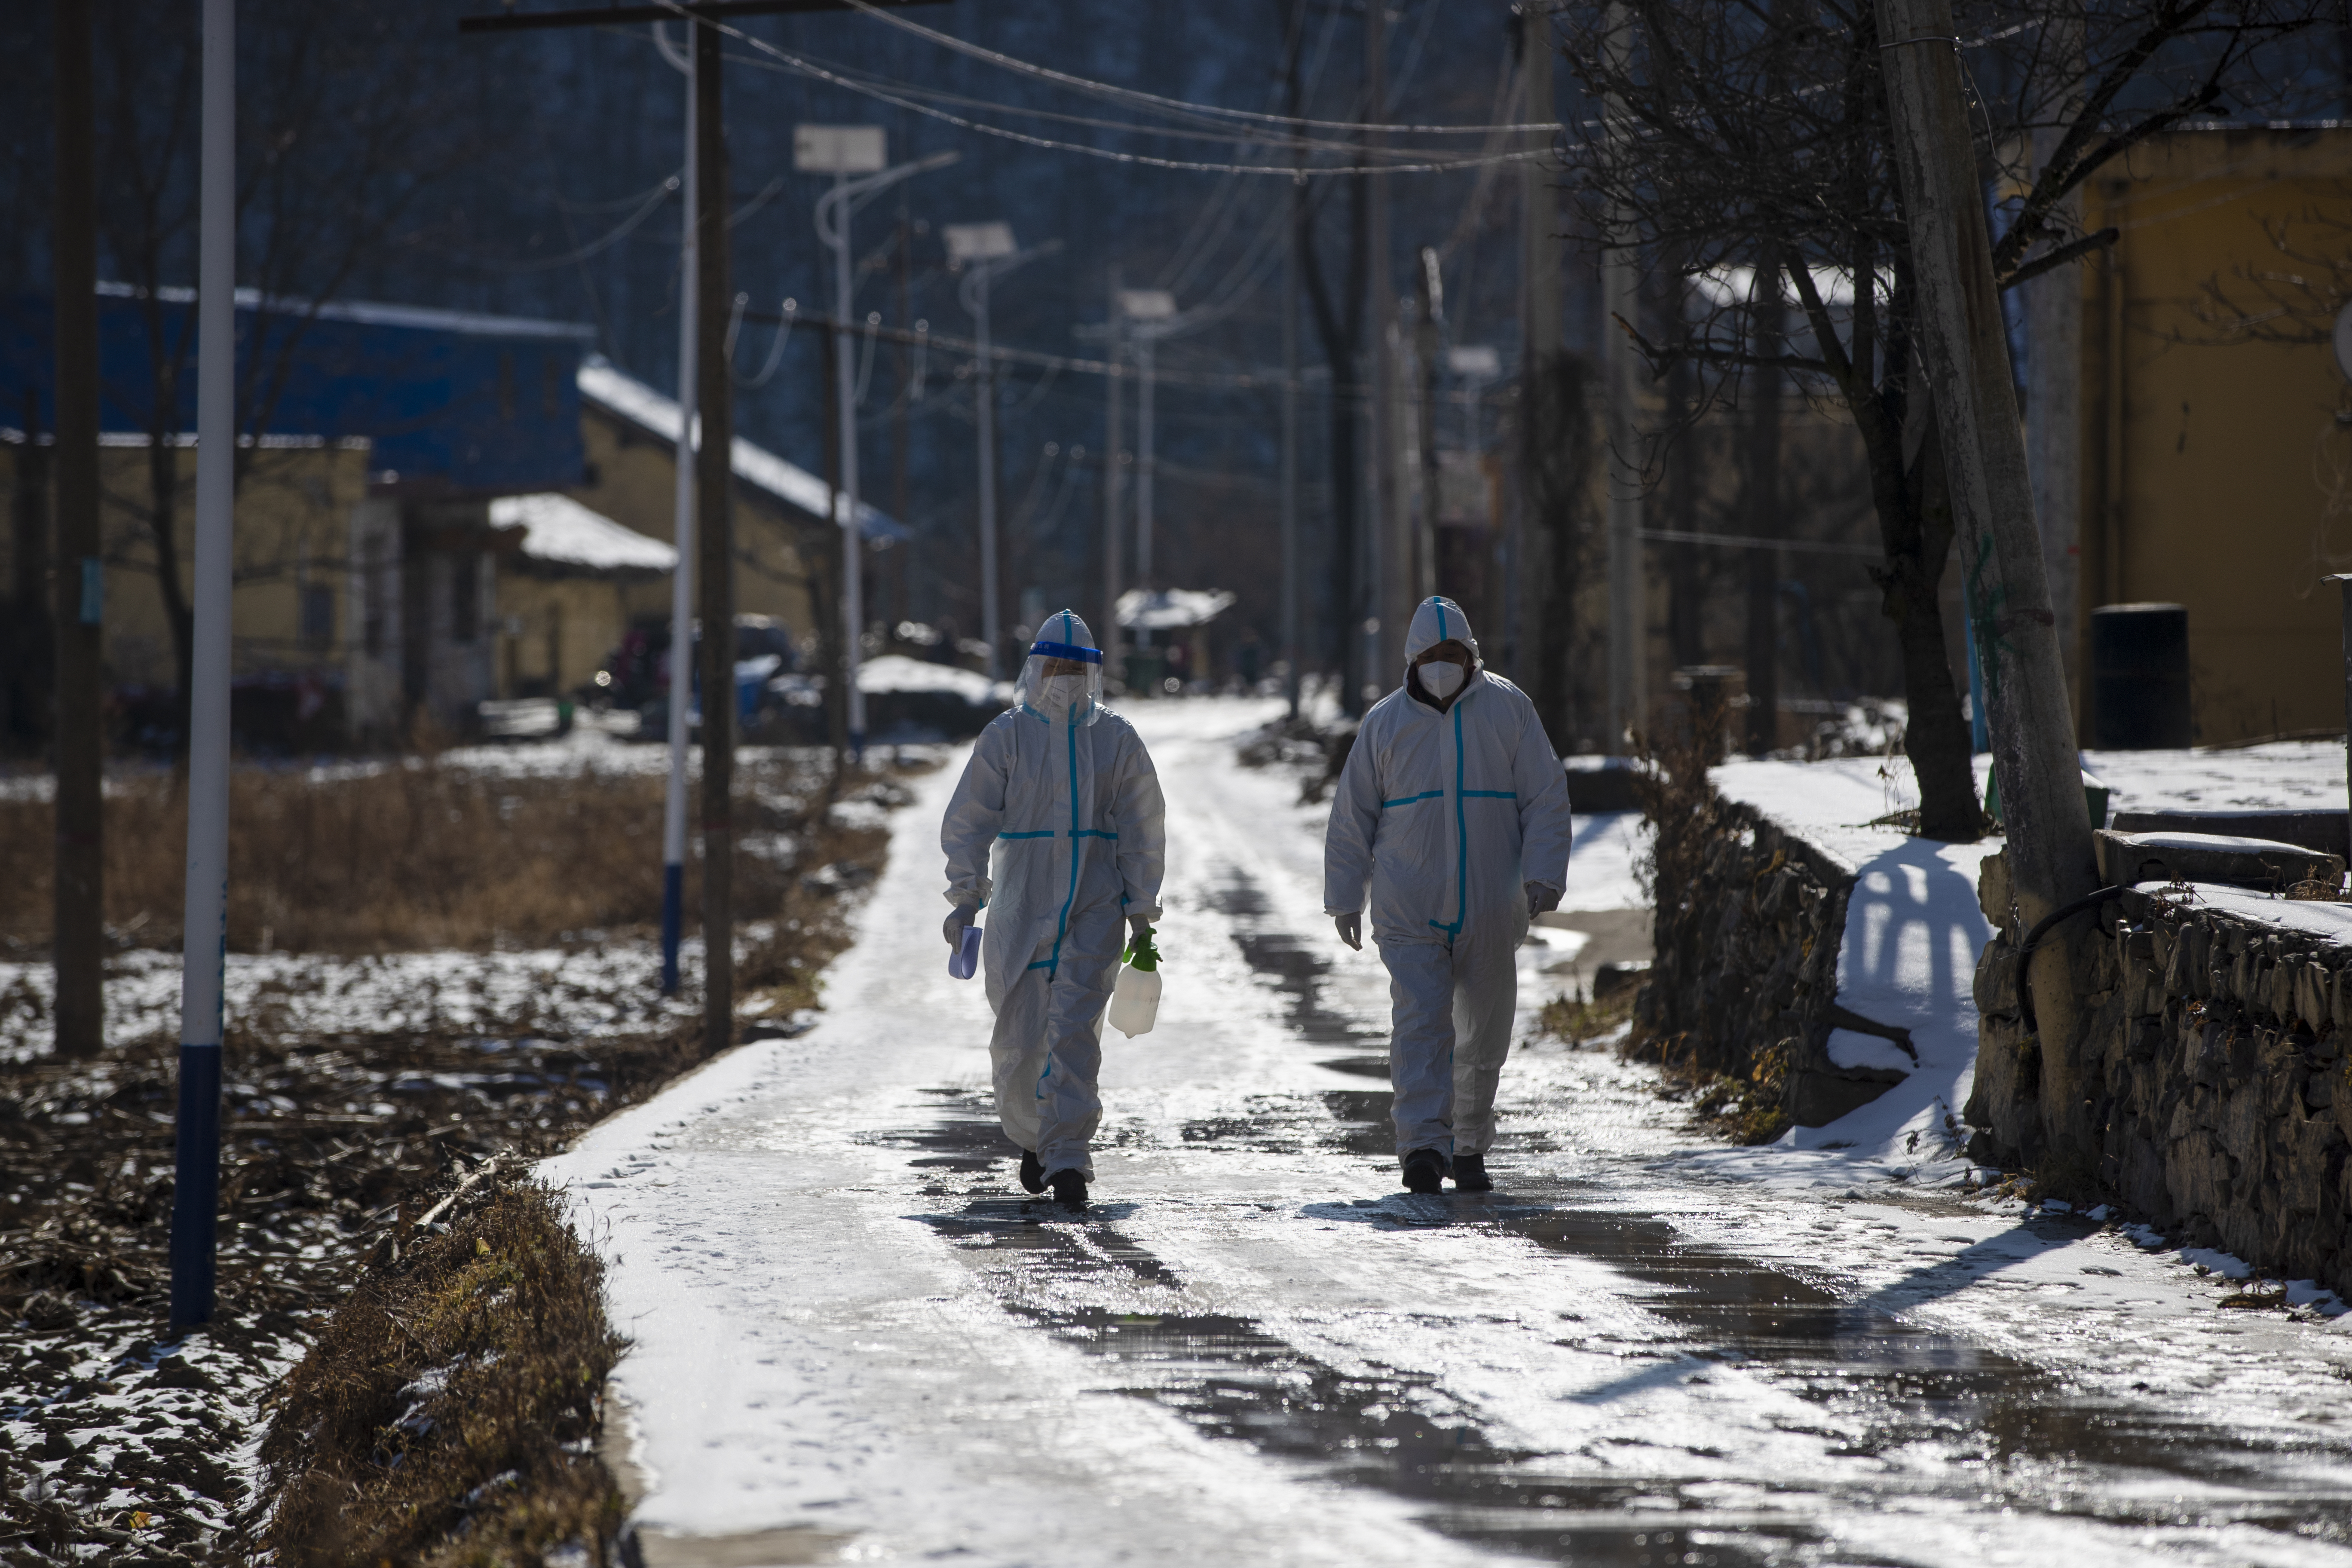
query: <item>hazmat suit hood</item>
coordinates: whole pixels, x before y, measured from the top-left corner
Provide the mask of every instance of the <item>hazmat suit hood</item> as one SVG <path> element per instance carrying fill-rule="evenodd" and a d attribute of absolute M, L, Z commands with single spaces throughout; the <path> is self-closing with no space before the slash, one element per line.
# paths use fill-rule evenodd
<path fill-rule="evenodd" d="M 1084 619 L 1067 609 L 1051 615 L 1044 621 L 1022 667 L 1017 684 L 1019 706 L 1049 722 L 1093 726 L 1100 713 L 1103 687 L 1102 655 Z M 1084 675 L 1046 676 L 1045 668 L 1048 659 L 1075 661 L 1087 666 Z"/>
<path fill-rule="evenodd" d="M 1478 644 L 1459 605 L 1444 596 L 1431 596 L 1417 606 L 1408 629 L 1403 650 L 1407 666 L 1436 644 L 1448 640 L 1459 641 L 1470 650 L 1475 660 L 1481 658 Z"/>

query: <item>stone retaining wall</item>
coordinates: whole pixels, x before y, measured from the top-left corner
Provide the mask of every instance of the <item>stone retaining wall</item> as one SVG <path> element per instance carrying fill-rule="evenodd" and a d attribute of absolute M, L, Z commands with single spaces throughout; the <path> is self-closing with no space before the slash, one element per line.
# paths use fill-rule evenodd
<path fill-rule="evenodd" d="M 1875 1098 L 1906 1075 L 1894 1070 L 1839 1068 L 1829 1059 L 1827 1037 L 1839 1026 L 1883 1034 L 1882 1026 L 1847 1013 L 1836 1001 L 1837 959 L 1855 873 L 1850 866 L 1739 804 L 1716 797 L 1701 820 L 1680 830 L 1707 835 L 1706 844 L 1693 847 L 1699 869 L 1681 889 L 1656 888 L 1654 963 L 1634 1007 L 1637 1033 L 1654 1053 L 1712 1075 L 1781 1082 L 1781 1110 L 1799 1125 L 1820 1126 Z"/>
<path fill-rule="evenodd" d="M 1994 856 L 1980 879 L 1980 896 L 1998 932 L 1981 955 L 1975 984 L 1981 1022 L 1975 1086 L 1964 1119 L 1979 1130 L 1969 1152 L 1985 1163 L 2059 1173 L 2062 1185 L 2091 1186 L 2190 1245 L 2217 1246 L 2280 1278 L 2314 1279 L 2352 1297 L 2352 1075 L 2342 1045 L 2352 1026 L 2352 949 L 2246 912 L 2243 900 L 2226 911 L 2152 885 L 2127 891 L 2089 917 L 2103 922 L 2084 978 L 2084 1036 L 2075 1056 L 2085 1100 L 2081 1117 L 2046 1115 L 2041 1041 L 2021 1018 L 2016 923 L 2007 907 L 2005 870 Z M 2046 1147 L 2049 1126 L 2083 1127 L 2065 1147 Z"/>

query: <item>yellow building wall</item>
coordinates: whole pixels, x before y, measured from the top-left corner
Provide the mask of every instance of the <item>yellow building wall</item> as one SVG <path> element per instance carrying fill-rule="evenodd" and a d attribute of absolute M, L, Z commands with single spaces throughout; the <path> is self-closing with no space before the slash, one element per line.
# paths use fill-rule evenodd
<path fill-rule="evenodd" d="M 593 408 L 583 413 L 583 433 L 591 481 L 565 492 L 588 507 L 646 536 L 674 543 L 674 447 Z M 814 636 L 814 624 L 797 535 L 802 527 L 813 525 L 740 480 L 735 489 L 736 597 L 738 612 L 777 616 L 804 641 Z M 667 613 L 667 579 L 654 605 L 642 613 Z"/>
<path fill-rule="evenodd" d="M 2332 237 L 2306 229 L 2313 241 L 2352 259 L 2352 132 L 2179 132 L 2137 149 L 2086 194 L 2085 229 L 2114 226 L 2122 235 L 2105 261 L 2084 267 L 2082 597 L 2088 670 L 2087 611 L 2102 604 L 2169 600 L 2188 606 L 2197 739 L 2206 744 L 2345 726 L 2340 597 L 2325 574 L 2352 568 L 2352 529 L 2333 522 L 2352 463 L 2352 435 L 2338 418 L 2352 404 L 2326 342 L 2264 342 L 2262 334 L 2300 331 L 2291 318 L 2245 323 L 2281 302 L 2274 272 L 2310 273 L 2309 262 L 2284 258 L 2264 226 L 2316 216 L 2342 226 Z M 2352 275 L 2336 268 L 2334 287 L 2352 284 Z"/>
<path fill-rule="evenodd" d="M 573 693 L 591 683 L 606 655 L 617 646 L 634 618 L 667 615 L 670 591 L 668 576 L 627 580 L 581 576 L 548 577 L 503 568 L 498 583 L 499 616 L 498 685 L 500 696 Z"/>
<path fill-rule="evenodd" d="M 367 455 L 364 449 L 311 447 L 266 449 L 257 453 L 236 501 L 232 615 L 233 669 L 238 677 L 273 671 L 325 671 L 338 667 L 352 630 L 347 564 L 349 511 L 364 494 Z M 102 647 L 109 683 L 169 687 L 175 678 L 171 636 L 158 574 L 159 552 L 152 524 L 153 487 L 147 447 L 109 444 L 100 448 L 101 536 L 105 563 Z M 193 592 L 194 449 L 187 446 L 170 452 L 177 552 L 184 595 Z M 299 605 L 304 586 L 325 590 L 331 619 L 324 640 L 304 637 Z M 21 465 L 21 447 L 0 469 L 0 516 L 12 515 Z"/>

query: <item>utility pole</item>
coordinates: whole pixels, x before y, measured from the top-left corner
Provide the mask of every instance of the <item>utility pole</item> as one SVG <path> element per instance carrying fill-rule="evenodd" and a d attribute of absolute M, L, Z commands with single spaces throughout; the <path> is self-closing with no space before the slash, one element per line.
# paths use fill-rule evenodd
<path fill-rule="evenodd" d="M 904 524 L 909 513 L 911 399 L 908 394 L 910 376 L 910 348 L 902 337 L 894 342 L 894 361 L 898 392 L 892 404 L 891 515 Z M 913 227 L 904 185 L 899 195 L 894 271 L 899 327 L 911 328 L 911 243 Z M 890 552 L 892 601 L 885 624 L 912 617 L 908 597 L 907 565 L 908 550 L 903 543 Z"/>
<path fill-rule="evenodd" d="M 1402 677 L 1403 638 L 1410 615 L 1409 554 L 1396 495 L 1397 446 L 1394 428 L 1396 300 L 1390 263 L 1391 230 L 1388 186 L 1383 175 L 1366 173 L 1367 239 L 1372 363 L 1369 387 L 1371 545 L 1375 586 L 1369 616 L 1377 629 L 1370 640 L 1370 684 Z M 1370 128 L 1363 134 L 1366 165 L 1375 167 L 1385 146 L 1386 84 L 1386 0 L 1372 0 L 1365 5 L 1364 120 Z"/>
<path fill-rule="evenodd" d="M 1120 269 L 1115 265 L 1109 269 L 1106 341 L 1107 376 L 1106 397 L 1106 437 L 1103 449 L 1104 482 L 1102 541 L 1104 573 L 1103 619 L 1095 632 L 1112 676 L 1124 678 L 1118 603 L 1123 591 L 1122 528 L 1122 455 L 1124 430 L 1120 363 L 1122 289 Z"/>
<path fill-rule="evenodd" d="M 1922 359 L 1943 441 L 1950 493 L 1990 717 L 1993 764 L 2007 827 L 2006 860 L 2020 919 L 2030 928 L 2091 892 L 2097 882 L 2065 679 L 2052 612 L 1983 204 L 1979 195 L 1950 0 L 1876 0 L 1889 109 L 1918 291 Z M 2089 1112 L 2076 1047 L 2080 1037 L 2075 954 L 2091 931 L 2062 923 L 2030 957 L 2027 976 L 2041 1023 L 2043 1132 L 2053 1147 L 2082 1147 Z"/>
<path fill-rule="evenodd" d="M 813 585 L 811 596 L 824 647 L 823 667 L 836 699 L 824 704 L 828 742 L 836 760 L 835 779 L 840 777 L 839 760 L 849 755 L 849 721 L 847 703 L 840 699 L 850 666 L 841 635 L 842 616 L 837 593 L 831 606 L 824 605 L 823 587 Z M 839 335 L 829 331 L 821 335 L 820 399 L 824 413 L 824 474 L 830 518 L 838 515 L 841 498 L 839 426 L 843 412 L 835 372 L 842 347 Z M 817 583 L 840 583 L 837 556 L 846 536 L 829 521 L 821 526 L 817 537 L 824 542 L 815 576 Z"/>
<path fill-rule="evenodd" d="M 943 234 L 953 263 L 966 269 L 959 298 L 976 323 L 978 399 L 980 543 L 983 639 L 988 645 L 986 674 L 994 680 L 1002 666 L 1002 639 L 996 413 L 995 356 L 991 337 L 990 295 L 993 278 L 1061 247 L 1057 239 L 1024 251 L 1017 247 L 1009 223 L 996 222 L 948 226 Z"/>
<path fill-rule="evenodd" d="M 1157 341 L 1167 334 L 1177 315 L 1172 294 L 1161 289 L 1129 289 L 1119 292 L 1117 302 L 1119 316 L 1130 323 L 1139 384 L 1137 470 L 1137 534 L 1136 574 L 1139 585 L 1150 590 L 1154 575 L 1153 552 L 1156 461 L 1155 360 Z"/>
<path fill-rule="evenodd" d="M 56 477 L 55 650 L 54 1049 L 59 1057 L 94 1057 L 103 1047 L 102 599 L 103 574 L 100 521 L 98 355 L 92 40 L 93 19 L 87 0 L 57 0 L 54 16 L 57 85 L 55 228 Z"/>
<path fill-rule="evenodd" d="M 681 415 L 674 460 L 674 542 L 677 560 L 673 574 L 667 718 L 669 767 L 665 795 L 661 994 L 673 996 L 679 987 L 678 952 L 683 928 L 683 879 L 688 834 L 688 711 L 692 700 L 696 545 L 695 436 L 699 322 L 697 229 L 699 220 L 697 173 L 698 132 L 693 22 L 688 22 L 688 49 L 678 60 L 686 79 L 679 305 L 677 399 Z M 654 25 L 656 41 L 664 41 L 659 24 Z"/>
<path fill-rule="evenodd" d="M 1435 247 L 1423 246 L 1418 253 L 1416 273 L 1417 297 L 1412 385 L 1414 447 L 1418 457 L 1418 501 L 1412 511 L 1418 597 L 1443 592 L 1438 577 L 1435 548 L 1437 520 L 1442 496 L 1436 424 L 1437 380 L 1444 309 L 1441 263 Z"/>
<path fill-rule="evenodd" d="M 234 0 L 204 0 L 200 142 L 197 440 L 193 612 L 194 626 L 175 1175 L 171 1236 L 171 1319 L 175 1326 L 206 1323 L 214 1310 L 224 1016 L 223 1003 L 227 880 L 233 510 L 235 495 L 236 42 Z"/>
<path fill-rule="evenodd" d="M 861 762 L 866 720 L 864 695 L 858 681 L 863 626 L 863 544 L 859 457 L 852 353 L 848 351 L 855 290 L 850 226 L 855 211 L 863 203 L 907 177 L 955 163 L 961 154 L 949 151 L 894 168 L 887 165 L 886 135 L 881 127 L 803 124 L 795 128 L 793 159 L 796 172 L 833 174 L 833 186 L 815 205 L 814 222 L 819 240 L 832 249 L 836 299 L 831 332 L 836 337 L 836 382 L 841 408 L 839 441 L 842 485 L 839 515 L 833 520 L 844 531 L 842 612 L 845 661 L 845 679 L 851 756 Z"/>
<path fill-rule="evenodd" d="M 1608 643 L 1609 706 L 1605 750 L 1613 755 L 1626 752 L 1633 731 L 1647 728 L 1647 713 L 1640 542 L 1643 506 L 1636 419 L 1637 361 L 1623 323 L 1638 323 L 1638 259 L 1626 239 L 1631 215 L 1612 209 L 1603 259 L 1604 342 L 1610 443 L 1608 526 L 1609 635 Z M 1622 3 L 1609 6 L 1608 47 L 1622 59 L 1629 46 L 1630 19 Z M 1622 105 L 1612 100 L 1607 107 L 1608 117 L 1621 128 L 1624 122 Z"/>
<path fill-rule="evenodd" d="M 2062 658 L 2079 678 L 2083 660 L 2078 640 L 2078 551 L 2080 526 L 2082 276 L 2077 268 L 2066 265 L 2027 282 L 2027 443 L 2054 628 Z M 2055 69 L 2064 73 L 2068 89 L 2060 98 L 2059 123 L 2032 132 L 2036 177 L 2048 168 L 2068 124 L 2080 113 L 2085 26 L 2081 0 L 2050 0 L 2043 47 Z M 2082 200 L 2077 190 L 2070 193 L 2051 215 L 2061 234 L 2078 229 Z"/>
<path fill-rule="evenodd" d="M 1746 748 L 1751 755 L 1764 756 L 1778 744 L 1778 616 L 1780 551 L 1769 543 L 1755 543 L 1747 550 L 1746 671 L 1748 706 Z M 1749 410 L 1746 477 L 1747 524 L 1752 540 L 1767 541 L 1780 538 L 1779 471 L 1781 439 L 1780 379 L 1778 370 L 1761 363 L 1749 369 L 1753 407 Z M 1786 319 L 1778 247 L 1769 249 L 1756 268 L 1751 340 L 1756 355 L 1768 359 L 1780 353 Z"/>
<path fill-rule="evenodd" d="M 1289 718 L 1297 720 L 1300 710 L 1301 679 L 1298 629 L 1298 527 L 1297 504 L 1299 353 L 1297 297 L 1299 288 L 1297 235 L 1296 215 L 1286 226 L 1282 301 L 1284 377 L 1280 404 L 1281 437 L 1280 513 L 1281 597 L 1279 615 L 1281 656 L 1286 667 L 1285 689 Z M 1304 183 L 1294 184 L 1290 198 L 1295 205 L 1303 199 Z"/>
<path fill-rule="evenodd" d="M 735 710 L 732 552 L 731 392 L 725 352 L 725 317 L 718 303 L 731 299 L 728 233 L 728 168 L 723 121 L 721 33 L 699 19 L 691 25 L 694 68 L 697 371 L 701 437 L 696 459 L 698 585 L 700 615 L 699 671 L 702 749 L 703 927 L 706 948 L 704 1054 L 712 1055 L 733 1045 L 731 796 Z"/>
<path fill-rule="evenodd" d="M 1566 438 L 1561 395 L 1562 253 L 1559 203 L 1544 162 L 1532 157 L 1519 165 L 1521 212 L 1520 504 L 1515 509 L 1516 567 L 1506 585 L 1508 643 L 1548 731 L 1563 748 L 1570 742 L 1567 614 L 1572 609 L 1567 591 L 1577 564 L 1563 500 L 1550 492 L 1556 445 Z M 1549 5 L 1531 0 L 1518 14 L 1523 122 L 1547 123 L 1555 112 Z M 1549 151 L 1549 132 L 1543 140 L 1534 151 Z"/>

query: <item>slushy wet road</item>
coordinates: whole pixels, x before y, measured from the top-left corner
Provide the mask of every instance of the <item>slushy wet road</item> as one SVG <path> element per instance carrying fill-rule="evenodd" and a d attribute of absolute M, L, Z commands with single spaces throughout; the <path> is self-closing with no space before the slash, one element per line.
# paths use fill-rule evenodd
<path fill-rule="evenodd" d="M 1153 1034 L 1108 1041 L 1097 1203 L 1081 1216 L 1024 1194 L 988 1101 L 985 1001 L 944 973 L 936 817 L 960 759 L 898 816 L 892 860 L 809 1035 L 739 1050 L 552 1162 L 611 1260 L 614 1318 L 637 1344 L 614 1378 L 649 1559 L 674 1563 L 918 1559 L 1012 1563 L 1560 1562 L 1584 1563 L 2352 1563 L 2352 1331 L 2218 1306 L 2224 1288 L 2112 1229 L 1873 1170 L 1781 1180 L 1769 1152 L 1729 1157 L 1614 1054 L 1528 1040 L 1506 1068 L 1494 1194 L 1413 1196 L 1398 1188 L 1385 1112 L 1385 979 L 1375 957 L 1341 949 L 1320 913 L 1320 820 L 1286 773 L 1239 769 L 1233 739 L 1267 714 L 1263 705 L 1181 702 L 1139 710 L 1171 802 L 1164 1003 Z M 1531 1015 L 1547 951 L 1529 950 L 1521 1014 Z"/>

